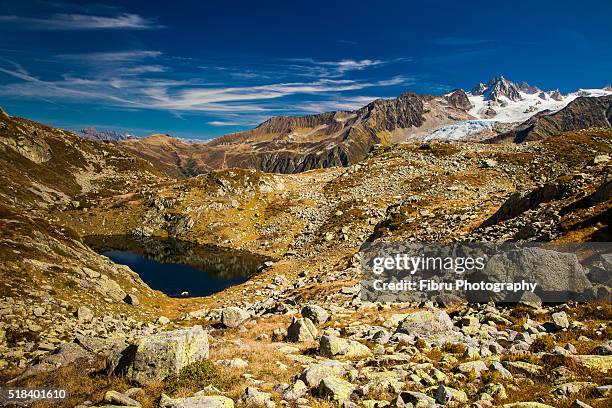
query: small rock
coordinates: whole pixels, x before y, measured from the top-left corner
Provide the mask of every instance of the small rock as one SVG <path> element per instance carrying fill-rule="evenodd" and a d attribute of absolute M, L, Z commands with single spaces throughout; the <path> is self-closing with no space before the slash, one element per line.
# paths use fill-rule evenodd
<path fill-rule="evenodd" d="M 419 311 L 408 314 L 408 316 L 400 322 L 396 332 L 398 332 L 425 338 L 434 335 L 442 333 L 447 333 L 452 331 L 454 326 L 452 321 L 446 312 L 439 310 L 434 311 Z"/>
<path fill-rule="evenodd" d="M 140 304 L 140 302 L 138 298 L 133 294 L 127 294 L 124 299 L 124 302 L 130 305 L 135 306 L 139 306 Z"/>
<path fill-rule="evenodd" d="M 244 369 L 248 367 L 248 362 L 240 358 L 235 358 L 231 359 L 219 360 L 216 363 L 219 365 L 229 368 L 234 369 Z"/>
<path fill-rule="evenodd" d="M 570 325 L 568 317 L 566 313 L 562 311 L 562 312 L 553 313 L 551 317 L 555 326 L 560 329 L 565 329 L 569 327 Z"/>
<path fill-rule="evenodd" d="M 597 164 L 606 163 L 609 161 L 610 161 L 610 156 L 606 154 L 601 154 L 603 155 L 598 155 L 593 158 L 592 163 L 592 164 L 597 165 Z"/>
<path fill-rule="evenodd" d="M 104 396 L 104 402 L 114 405 L 125 406 L 137 407 L 141 407 L 141 404 L 137 401 L 123 394 L 116 391 L 111 391 L 106 392 Z"/>
<path fill-rule="evenodd" d="M 341 356 L 347 359 L 364 359 L 372 356 L 371 350 L 366 346 L 354 340 L 350 340 L 328 335 L 323 335 L 320 340 L 320 354 L 324 356 L 331 357 Z"/>
<path fill-rule="evenodd" d="M 418 392 L 410 391 L 406 391 L 401 393 L 399 397 L 404 404 L 411 404 L 415 407 L 430 408 L 435 408 L 436 402 L 433 398 L 430 397 L 425 394 Z"/>
<path fill-rule="evenodd" d="M 467 395 L 462 391 L 449 387 L 443 386 L 441 385 L 436 389 L 435 394 L 435 400 L 440 404 L 445 405 L 452 401 L 455 401 L 461 403 L 467 403 L 468 399 Z"/>
<path fill-rule="evenodd" d="M 45 313 L 45 309 L 43 307 L 37 306 L 32 311 L 34 315 L 34 316 L 38 317 L 42 317 Z"/>
<path fill-rule="evenodd" d="M 85 323 L 91 322 L 93 320 L 94 316 L 93 312 L 88 308 L 84 306 L 80 306 L 77 310 L 76 315 L 79 321 Z"/>
<path fill-rule="evenodd" d="M 479 378 L 482 371 L 487 371 L 488 369 L 484 361 L 480 360 L 470 361 L 458 365 L 456 369 L 460 372 L 464 374 L 469 374 L 474 372 Z"/>
<path fill-rule="evenodd" d="M 275 408 L 275 404 L 272 398 L 271 394 L 263 392 L 258 389 L 254 387 L 247 387 L 241 397 L 239 402 L 242 402 L 246 407 L 257 408 Z"/>

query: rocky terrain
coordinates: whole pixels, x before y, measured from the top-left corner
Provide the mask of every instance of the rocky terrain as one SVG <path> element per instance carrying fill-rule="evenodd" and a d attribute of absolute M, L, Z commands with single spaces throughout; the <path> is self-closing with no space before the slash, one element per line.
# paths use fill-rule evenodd
<path fill-rule="evenodd" d="M 514 305 L 449 302 L 384 303 L 364 301 L 361 296 L 360 249 L 365 242 L 457 242 L 528 240 L 560 242 L 610 241 L 612 131 L 606 123 L 583 121 L 584 126 L 527 143 L 450 143 L 411 141 L 397 145 L 394 140 L 407 140 L 404 129 L 426 127 L 431 114 L 442 111 L 464 116 L 468 106 L 461 90 L 441 100 L 406 94 L 394 101 L 378 101 L 350 114 L 325 114 L 288 120 L 270 120 L 251 132 L 195 146 L 199 149 L 256 149 L 260 136 L 282 147 L 298 143 L 306 154 L 284 161 L 265 161 L 265 154 L 235 155 L 224 166 L 197 156 L 175 139 L 157 136 L 158 149 L 147 151 L 138 139 L 112 144 L 84 140 L 73 134 L 3 114 L 0 118 L 1 203 L 0 266 L 0 382 L 13 386 L 67 388 L 69 397 L 61 402 L 24 400 L 19 406 L 254 407 L 298 406 L 391 407 L 609 407 L 612 400 L 611 287 L 608 275 L 585 270 L 591 302 L 547 305 L 534 296 Z M 148 287 L 137 274 L 90 249 L 85 243 L 90 236 L 161 239 L 169 237 L 190 243 L 247 251 L 270 260 L 247 281 L 206 298 L 171 298 Z M 320 149 L 331 134 L 337 142 L 328 165 L 300 166 L 310 149 Z M 318 142 L 290 142 L 287 132 L 297 141 L 303 128 L 319 129 L 310 136 L 325 135 Z M 266 168 L 263 163 L 284 163 L 282 168 Z M 609 257 L 600 260 L 605 271 Z"/>

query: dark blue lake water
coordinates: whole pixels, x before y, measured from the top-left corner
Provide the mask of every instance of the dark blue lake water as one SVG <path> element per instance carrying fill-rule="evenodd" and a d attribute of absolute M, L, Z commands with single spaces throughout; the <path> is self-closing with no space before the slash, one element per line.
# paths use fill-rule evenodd
<path fill-rule="evenodd" d="M 85 242 L 93 249 L 117 263 L 128 266 L 140 276 L 143 281 L 153 288 L 173 297 L 188 296 L 206 296 L 244 282 L 260 268 L 267 258 L 246 252 L 230 251 L 213 247 L 205 247 L 182 241 L 155 238 L 137 239 L 130 237 L 88 237 Z"/>

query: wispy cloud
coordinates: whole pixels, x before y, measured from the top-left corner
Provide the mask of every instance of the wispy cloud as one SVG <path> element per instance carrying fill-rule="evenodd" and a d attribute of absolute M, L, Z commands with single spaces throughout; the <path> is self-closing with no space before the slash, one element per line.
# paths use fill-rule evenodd
<path fill-rule="evenodd" d="M 334 61 L 321 61 L 310 58 L 295 58 L 287 60 L 292 63 L 286 67 L 299 74 L 316 77 L 339 77 L 351 71 L 359 71 L 395 62 L 395 60 L 369 59 L 345 59 Z"/>
<path fill-rule="evenodd" d="M 29 17 L 13 15 L 0 15 L 0 23 L 6 29 L 45 31 L 97 30 L 111 29 L 130 30 L 146 30 L 162 28 L 164 27 L 158 24 L 155 18 L 146 18 L 137 14 L 127 13 L 120 13 L 112 16 L 108 16 L 84 14 L 54 14 L 49 16 L 39 17 Z"/>
<path fill-rule="evenodd" d="M 361 74 L 358 79 L 351 72 L 364 71 L 392 62 L 378 59 L 346 59 L 335 61 L 294 60 L 290 63 L 279 64 L 274 60 L 244 69 L 241 65 L 222 64 L 217 61 L 178 58 L 153 50 L 130 50 L 95 52 L 80 54 L 61 54 L 50 57 L 59 71 L 51 75 L 47 72 L 40 76 L 11 61 L 0 59 L 0 76 L 5 75 L 13 79 L 0 78 L 0 97 L 55 101 L 63 103 L 87 103 L 102 107 L 125 110 L 162 110 L 183 118 L 186 114 L 202 114 L 208 116 L 206 123 L 211 126 L 242 126 L 254 124 L 273 115 L 313 113 L 334 110 L 351 110 L 365 105 L 376 97 L 358 95 L 367 90 L 366 94 L 379 93 L 383 88 L 411 84 L 414 80 L 400 75 L 383 77 Z M 303 75 L 296 65 L 312 69 L 309 75 Z"/>
<path fill-rule="evenodd" d="M 335 41 L 337 42 L 337 43 L 349 45 L 356 45 L 359 43 L 351 40 L 339 39 Z"/>
<path fill-rule="evenodd" d="M 90 63 L 113 62 L 130 62 L 150 58 L 156 58 L 162 55 L 161 51 L 144 50 L 132 50 L 130 51 L 102 52 L 95 52 L 80 54 L 61 54 L 56 57 L 63 59 L 78 61 L 82 61 Z"/>
<path fill-rule="evenodd" d="M 239 122 L 223 121 L 210 121 L 206 123 L 213 126 L 219 126 L 217 127 L 226 126 L 239 126 L 244 124 Z"/>
<path fill-rule="evenodd" d="M 362 70 L 368 68 L 385 64 L 385 61 L 379 60 L 369 60 L 371 59 L 355 60 L 346 59 L 338 61 L 325 61 L 317 63 L 323 66 L 330 66 L 335 68 L 339 73 L 343 73 L 349 71 L 358 70 Z"/>
<path fill-rule="evenodd" d="M 472 38 L 458 37 L 445 37 L 441 38 L 433 39 L 432 43 L 436 45 L 445 46 L 471 46 L 484 44 L 491 43 L 491 40 L 483 39 Z"/>

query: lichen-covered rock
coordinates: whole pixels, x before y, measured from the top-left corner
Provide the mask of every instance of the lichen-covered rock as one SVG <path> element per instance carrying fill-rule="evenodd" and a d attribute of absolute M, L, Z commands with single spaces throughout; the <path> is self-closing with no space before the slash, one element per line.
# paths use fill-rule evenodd
<path fill-rule="evenodd" d="M 533 248 L 529 247 L 506 251 L 492 256 L 487 264 L 484 272 L 475 274 L 473 279 L 481 279 L 491 282 L 511 282 L 524 280 L 538 284 L 538 289 L 546 292 L 545 302 L 563 302 L 573 298 L 581 298 L 592 286 L 586 275 L 585 270 L 579 262 L 575 254 L 559 252 L 540 248 Z M 515 292 L 508 292 L 500 294 L 494 294 L 497 301 L 517 301 L 522 294 Z M 485 292 L 479 293 L 480 297 L 474 295 L 473 301 L 487 301 L 491 295 Z"/>
<path fill-rule="evenodd" d="M 410 314 L 400 322 L 396 332 L 413 335 L 419 337 L 428 337 L 443 333 L 447 333 L 453 330 L 453 323 L 447 313 L 441 310 L 434 310 L 430 311 L 418 311 Z"/>
<path fill-rule="evenodd" d="M 132 294 L 127 294 L 123 300 L 126 303 L 133 306 L 139 306 L 140 304 L 140 302 L 136 295 Z"/>
<path fill-rule="evenodd" d="M 551 315 L 553 322 L 556 327 L 560 329 L 564 329 L 568 328 L 570 324 L 569 321 L 567 314 L 565 312 L 561 311 L 561 312 L 554 313 Z"/>
<path fill-rule="evenodd" d="M 415 408 L 435 408 L 436 402 L 434 398 L 430 397 L 425 394 L 419 392 L 411 391 L 405 391 L 400 394 L 399 399 L 405 404 L 411 404 Z"/>
<path fill-rule="evenodd" d="M 109 299 L 115 302 L 121 302 L 125 299 L 126 295 L 125 291 L 121 288 L 117 282 L 111 279 L 106 275 L 102 275 L 98 278 L 85 278 L 81 280 L 82 285 L 86 288 L 90 288 L 99 293 L 104 297 Z"/>
<path fill-rule="evenodd" d="M 238 307 L 229 307 L 222 310 L 221 323 L 226 327 L 231 328 L 235 328 L 241 326 L 244 322 L 250 318 L 250 314 L 246 311 Z"/>
<path fill-rule="evenodd" d="M 301 311 L 301 315 L 305 318 L 309 318 L 313 323 L 318 324 L 322 324 L 326 322 L 329 318 L 329 313 L 325 309 L 320 306 L 316 305 L 305 305 Z"/>
<path fill-rule="evenodd" d="M 351 383 L 339 377 L 335 376 L 331 376 L 322 379 L 319 386 L 319 394 L 324 397 L 328 397 L 334 401 L 343 401 L 348 399 L 355 389 L 355 386 Z"/>
<path fill-rule="evenodd" d="M 120 375 L 124 375 L 128 379 L 142 385 L 147 385 L 153 382 L 162 380 L 171 374 L 178 374 L 182 368 L 192 363 L 208 358 L 209 350 L 208 333 L 200 326 L 195 326 L 190 328 L 158 333 L 141 339 L 138 343 L 131 345 L 112 356 L 110 360 L 110 369 Z"/>
<path fill-rule="evenodd" d="M 573 355 L 569 357 L 572 358 L 577 363 L 586 367 L 590 369 L 598 371 L 605 374 L 612 371 L 612 355 L 607 355 L 603 356 L 599 355 Z"/>
<path fill-rule="evenodd" d="M 590 382 L 581 381 L 583 382 L 573 381 L 555 386 L 550 393 L 559 398 L 567 398 L 571 396 L 579 393 L 583 390 L 588 389 L 595 388 L 597 384 Z"/>
<path fill-rule="evenodd" d="M 470 361 L 458 365 L 456 369 L 459 372 L 465 374 L 475 373 L 478 378 L 483 370 L 487 372 L 488 368 L 484 361 L 480 360 Z"/>
<path fill-rule="evenodd" d="M 542 366 L 534 364 L 521 361 L 509 361 L 505 363 L 508 368 L 522 374 L 532 376 L 538 375 L 542 372 L 543 368 Z"/>
<path fill-rule="evenodd" d="M 93 320 L 94 316 L 93 312 L 88 308 L 84 306 L 80 306 L 77 310 L 76 315 L 77 319 L 81 322 L 86 323 L 90 322 Z"/>
<path fill-rule="evenodd" d="M 326 377 L 336 376 L 340 377 L 344 375 L 349 371 L 350 367 L 348 364 L 333 360 L 330 360 L 312 365 L 306 368 L 302 373 L 300 377 L 309 388 L 317 387 L 322 379 Z"/>
<path fill-rule="evenodd" d="M 263 392 L 258 389 L 254 387 L 247 387 L 241 397 L 239 402 L 243 403 L 246 407 L 255 408 L 274 408 L 276 405 L 272 398 L 270 393 Z"/>
<path fill-rule="evenodd" d="M 607 340 L 609 341 L 606 341 L 594 348 L 593 353 L 593 354 L 600 355 L 612 355 L 612 340 Z"/>
<path fill-rule="evenodd" d="M 287 330 L 287 340 L 293 342 L 298 342 L 313 341 L 316 339 L 318 332 L 315 326 L 310 319 L 306 318 L 298 319 L 294 317 L 290 325 Z"/>
<path fill-rule="evenodd" d="M 486 394 L 496 399 L 503 400 L 507 398 L 507 393 L 505 388 L 503 384 L 499 383 L 490 383 L 485 385 L 481 391 L 481 395 Z"/>
<path fill-rule="evenodd" d="M 298 399 L 303 397 L 308 391 L 308 387 L 306 385 L 302 380 L 298 379 L 295 383 L 285 390 L 283 394 L 283 399 L 290 401 L 294 401 Z"/>
<path fill-rule="evenodd" d="M 228 359 L 218 360 L 217 359 L 216 364 L 221 365 L 221 366 L 233 369 L 244 369 L 248 367 L 249 365 L 247 361 L 243 359 L 239 358 L 234 358 L 232 359 Z"/>
<path fill-rule="evenodd" d="M 369 392 L 383 394 L 387 392 L 399 393 L 405 384 L 401 379 L 401 377 L 399 373 L 395 371 L 372 372 L 368 370 L 364 370 L 360 373 L 369 381 L 366 385 Z"/>
<path fill-rule="evenodd" d="M 20 381 L 27 378 L 56 370 L 59 368 L 70 364 L 82 362 L 92 362 L 94 358 L 94 354 L 88 351 L 76 343 L 65 343 L 54 353 L 46 356 L 38 363 L 29 367 L 18 377 L 12 381 Z"/>
<path fill-rule="evenodd" d="M 435 400 L 440 404 L 445 405 L 452 401 L 460 403 L 468 403 L 468 398 L 465 392 L 460 390 L 455 389 L 447 386 L 440 385 L 435 392 Z"/>
<path fill-rule="evenodd" d="M 163 393 L 159 404 L 161 408 L 233 408 L 234 404 L 233 400 L 224 396 L 196 396 L 185 398 L 171 398 L 164 394 Z"/>
<path fill-rule="evenodd" d="M 347 359 L 364 359 L 372 356 L 371 350 L 366 346 L 358 341 L 340 338 L 335 336 L 325 335 L 320 338 L 320 355 L 328 357 L 341 357 Z"/>

